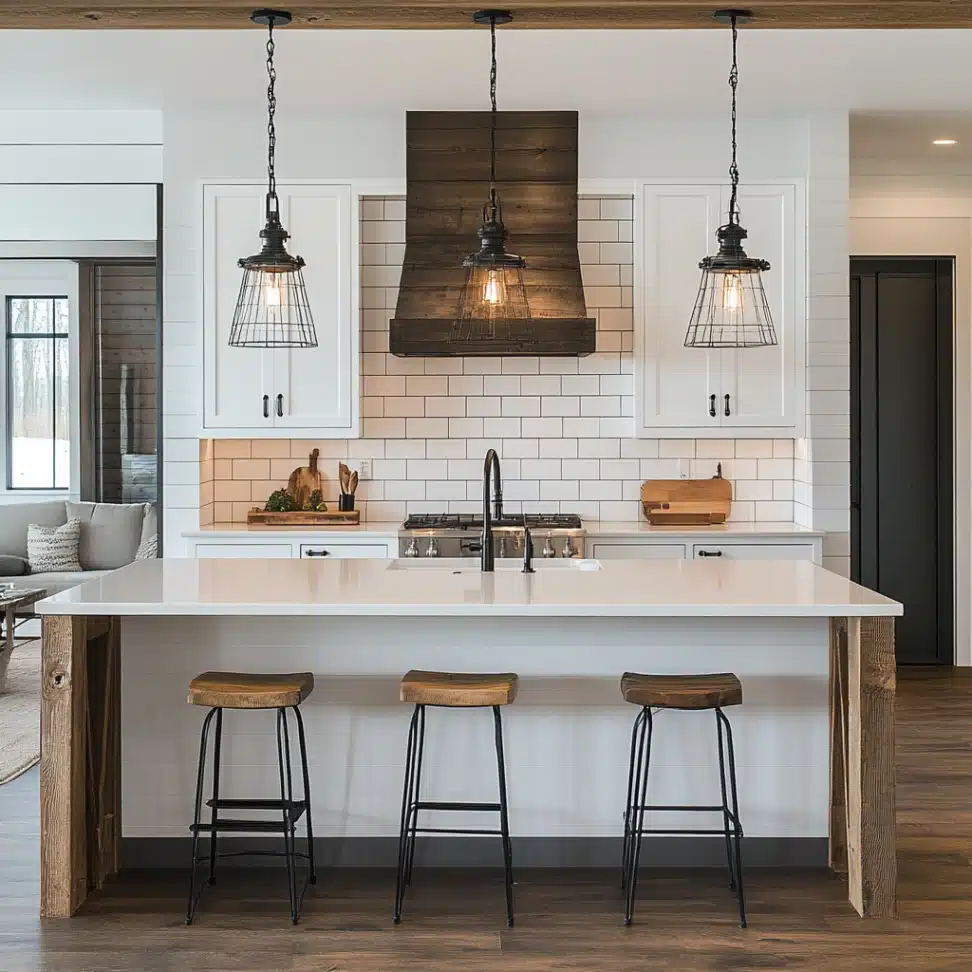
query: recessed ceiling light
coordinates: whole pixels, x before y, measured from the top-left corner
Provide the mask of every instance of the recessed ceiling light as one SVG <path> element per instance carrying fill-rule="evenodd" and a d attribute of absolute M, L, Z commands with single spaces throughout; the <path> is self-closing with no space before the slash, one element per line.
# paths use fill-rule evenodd
<path fill-rule="evenodd" d="M 957 144 L 957 140 L 952 138 L 937 138 L 933 140 L 933 145 L 938 146 L 953 146 Z"/>

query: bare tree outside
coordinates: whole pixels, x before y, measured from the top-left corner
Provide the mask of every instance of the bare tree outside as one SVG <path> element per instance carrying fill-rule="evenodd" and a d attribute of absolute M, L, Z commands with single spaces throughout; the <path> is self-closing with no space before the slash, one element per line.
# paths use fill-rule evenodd
<path fill-rule="evenodd" d="M 9 458 L 8 487 L 12 489 L 68 489 L 70 480 L 69 358 L 69 303 L 67 297 L 7 297 L 7 324 L 8 452 Z"/>

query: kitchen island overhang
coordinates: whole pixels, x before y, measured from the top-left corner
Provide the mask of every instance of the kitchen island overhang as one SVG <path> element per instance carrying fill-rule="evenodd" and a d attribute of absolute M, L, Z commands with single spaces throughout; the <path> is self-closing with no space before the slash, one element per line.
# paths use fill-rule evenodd
<path fill-rule="evenodd" d="M 886 916 L 895 911 L 893 733 L 894 677 L 893 619 L 902 606 L 806 562 L 605 562 L 596 569 L 540 569 L 531 576 L 505 566 L 488 576 L 469 570 L 402 568 L 396 561 L 163 560 L 138 563 L 39 604 L 45 616 L 42 719 L 42 915 L 69 915 L 120 866 L 123 738 L 127 837 L 174 837 L 185 833 L 197 727 L 185 708 L 185 684 L 207 666 L 270 671 L 310 667 L 320 679 L 308 716 L 316 793 L 324 789 L 324 832 L 346 837 L 394 833 L 397 797 L 406 713 L 397 703 L 397 679 L 408 667 L 519 671 L 523 689 L 509 721 L 514 834 L 615 835 L 632 709 L 620 703 L 616 682 L 624 669 L 671 672 L 735 669 L 745 686 L 740 719 L 741 786 L 748 835 L 830 836 L 830 865 L 848 875 L 849 899 L 860 914 Z M 709 778 L 694 754 L 714 748 L 709 736 L 675 714 L 665 733 L 672 758 L 660 766 L 659 785 L 686 790 Z M 261 736 L 248 735 L 249 752 L 227 771 L 243 783 L 262 780 Z M 476 729 L 456 734 L 437 758 L 454 774 L 454 755 L 474 754 L 480 743 Z"/>

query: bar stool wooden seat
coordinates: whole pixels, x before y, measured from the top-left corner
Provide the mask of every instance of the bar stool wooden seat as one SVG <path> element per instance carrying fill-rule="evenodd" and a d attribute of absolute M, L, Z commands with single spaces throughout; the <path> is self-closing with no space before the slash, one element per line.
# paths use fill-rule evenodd
<path fill-rule="evenodd" d="M 188 695 L 189 704 L 210 707 L 202 725 L 193 822 L 190 828 L 193 838 L 189 895 L 185 924 L 192 924 L 202 889 L 196 890 L 196 877 L 199 863 L 209 863 L 208 885 L 215 883 L 216 859 L 238 855 L 217 853 L 218 833 L 281 833 L 284 838 L 283 854 L 265 852 L 270 856 L 284 856 L 286 863 L 292 923 L 298 923 L 302 901 L 308 885 L 316 883 L 309 777 L 304 726 L 299 706 L 313 692 L 314 680 L 313 673 L 267 674 L 224 672 L 205 672 L 190 681 Z M 220 761 L 223 709 L 248 710 L 276 710 L 276 728 L 280 793 L 279 799 L 226 799 L 219 796 Z M 297 725 L 304 797 L 296 801 L 293 796 L 288 710 L 293 710 Z M 209 730 L 215 718 L 215 735 L 213 753 L 212 798 L 205 803 L 211 810 L 210 823 L 202 822 L 204 777 Z M 220 816 L 220 811 L 275 811 L 280 818 L 245 819 Z M 306 821 L 307 852 L 296 853 L 296 823 L 303 815 Z M 296 878 L 297 858 L 308 860 L 308 873 L 302 888 L 298 892 Z M 199 857 L 199 840 L 202 833 L 209 833 L 209 855 Z"/>
<path fill-rule="evenodd" d="M 731 888 L 737 892 L 740 927 L 747 927 L 741 849 L 742 828 L 739 817 L 732 727 L 722 708 L 742 704 L 742 685 L 733 673 L 689 675 L 657 675 L 626 673 L 621 678 L 621 693 L 625 701 L 641 707 L 632 729 L 622 857 L 622 886 L 625 891 L 625 923 L 630 924 L 633 917 L 643 834 L 724 835 Z M 654 805 L 646 803 L 653 727 L 652 709 L 713 710 L 716 718 L 722 804 L 710 806 Z M 656 811 L 721 812 L 723 819 L 723 829 L 648 829 L 643 826 L 645 813 Z"/>
<path fill-rule="evenodd" d="M 507 925 L 514 927 L 512 853 L 509 826 L 502 730 L 501 708 L 515 701 L 518 687 L 518 675 L 511 673 L 489 674 L 432 672 L 411 670 L 401 680 L 400 699 L 415 706 L 409 728 L 402 805 L 394 919 L 396 924 L 400 921 L 406 888 L 411 884 L 417 834 L 452 833 L 501 836 L 502 842 L 506 890 Z M 499 803 L 439 802 L 421 800 L 420 791 L 425 732 L 425 711 L 427 706 L 449 708 L 491 708 L 493 712 L 499 795 Z M 419 827 L 418 820 L 419 811 L 490 811 L 500 813 L 500 830 L 490 830 Z"/>

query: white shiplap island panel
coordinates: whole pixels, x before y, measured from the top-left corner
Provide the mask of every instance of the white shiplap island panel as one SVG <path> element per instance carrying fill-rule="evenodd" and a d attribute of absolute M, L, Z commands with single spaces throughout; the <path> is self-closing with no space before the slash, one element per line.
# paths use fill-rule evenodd
<path fill-rule="evenodd" d="M 475 560 L 356 560 L 352 561 L 163 559 L 138 562 L 37 603 L 38 614 L 105 616 L 267 616 L 574 617 L 652 617 L 821 618 L 901 615 L 902 605 L 811 563 L 798 561 L 717 561 L 538 562 L 535 574 L 524 574 L 515 560 L 482 575 Z"/>
<path fill-rule="evenodd" d="M 624 670 L 664 673 L 736 672 L 743 683 L 744 704 L 730 712 L 735 734 L 742 820 L 748 838 L 819 843 L 829 835 L 831 865 L 848 875 L 850 901 L 861 914 L 891 916 L 895 907 L 893 732 L 894 675 L 893 618 L 902 606 L 805 561 L 537 562 L 536 574 L 523 575 L 516 563 L 498 561 L 495 573 L 482 575 L 476 561 L 294 560 L 167 560 L 139 562 L 37 604 L 44 617 L 42 797 L 42 914 L 67 916 L 118 866 L 120 814 L 126 838 L 169 840 L 176 858 L 190 818 L 201 710 L 186 705 L 187 682 L 202 670 L 313 671 L 317 688 L 302 708 L 307 725 L 316 835 L 338 842 L 391 838 L 397 831 L 408 709 L 398 701 L 398 681 L 407 668 L 519 672 L 521 692 L 505 717 L 513 838 L 557 841 L 618 839 L 633 708 L 621 702 L 618 681 Z M 430 799 L 493 799 L 491 720 L 479 712 L 431 712 L 424 784 Z M 711 804 L 719 789 L 712 714 L 667 712 L 657 722 L 651 781 L 652 803 Z M 266 796 L 278 787 L 272 717 L 230 713 L 223 745 L 223 777 L 227 794 Z"/>

